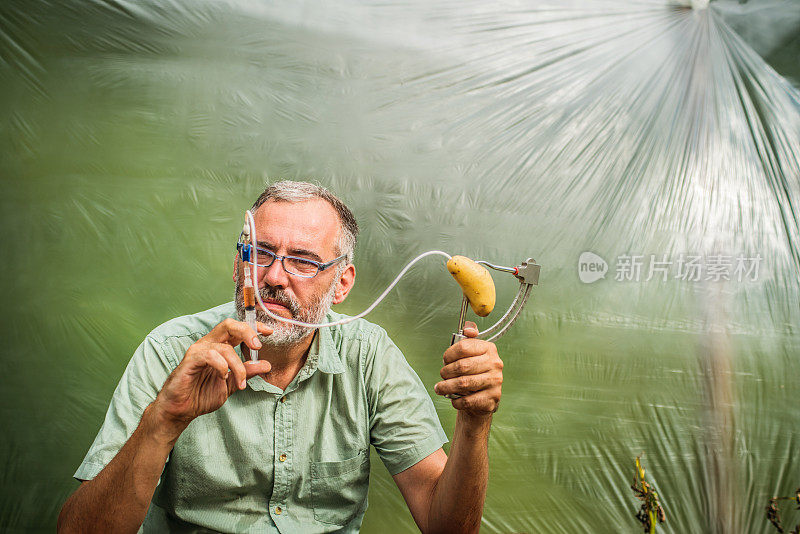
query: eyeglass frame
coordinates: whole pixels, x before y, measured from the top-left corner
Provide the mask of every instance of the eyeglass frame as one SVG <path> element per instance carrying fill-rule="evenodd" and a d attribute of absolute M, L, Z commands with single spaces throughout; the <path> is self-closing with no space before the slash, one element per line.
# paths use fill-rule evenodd
<path fill-rule="evenodd" d="M 335 264 L 347 257 L 347 255 L 342 255 L 328 262 L 323 263 L 307 258 L 289 255 L 283 256 L 276 254 L 270 250 L 255 246 L 255 249 L 259 255 L 263 254 L 272 258 L 271 263 L 264 265 L 256 264 L 251 260 L 245 260 L 250 264 L 259 267 L 270 268 L 276 259 L 280 260 L 283 271 L 290 275 L 308 279 L 313 278 L 321 272 L 326 270 Z M 284 261 L 286 258 L 299 260 L 316 265 L 317 270 L 314 274 L 309 276 L 291 272 L 287 270 Z M 240 259 L 242 248 L 246 245 L 239 241 L 237 244 L 237 250 L 240 254 Z"/>

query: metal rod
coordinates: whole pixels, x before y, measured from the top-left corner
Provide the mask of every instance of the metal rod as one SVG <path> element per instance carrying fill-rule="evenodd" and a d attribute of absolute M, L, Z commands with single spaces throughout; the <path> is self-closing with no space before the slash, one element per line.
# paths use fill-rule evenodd
<path fill-rule="evenodd" d="M 502 326 L 504 322 L 512 312 L 514 310 L 515 306 L 524 293 L 525 285 L 521 284 L 520 285 L 519 289 L 513 301 L 502 317 L 494 324 L 486 330 L 482 332 L 479 332 L 479 337 L 483 338 L 482 336 L 492 335 Z"/>
<path fill-rule="evenodd" d="M 513 325 L 526 303 L 530 295 L 532 285 L 526 284 L 525 291 L 521 301 L 518 306 L 516 312 L 510 318 L 507 323 L 503 326 L 501 330 L 486 340 L 490 342 L 502 336 L 505 332 L 509 328 Z"/>
<path fill-rule="evenodd" d="M 475 262 L 486 266 L 499 271 L 507 272 L 512 274 L 516 274 L 517 269 L 513 267 L 508 267 L 496 265 L 484 260 L 480 260 Z"/>
<path fill-rule="evenodd" d="M 463 334 L 463 326 L 465 321 L 467 310 L 469 300 L 464 295 L 461 307 L 459 321 L 456 331 L 457 334 Z"/>

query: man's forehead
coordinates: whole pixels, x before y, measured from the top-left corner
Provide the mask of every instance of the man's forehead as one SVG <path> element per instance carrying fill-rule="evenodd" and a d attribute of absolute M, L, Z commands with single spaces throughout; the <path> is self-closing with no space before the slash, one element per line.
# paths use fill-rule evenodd
<path fill-rule="evenodd" d="M 258 240 L 262 242 L 262 237 L 271 239 L 290 240 L 293 247 L 304 248 L 311 250 L 329 249 L 333 250 L 340 226 L 338 215 L 333 207 L 326 201 L 322 199 L 311 199 L 301 202 L 267 201 L 259 207 L 254 215 Z"/>

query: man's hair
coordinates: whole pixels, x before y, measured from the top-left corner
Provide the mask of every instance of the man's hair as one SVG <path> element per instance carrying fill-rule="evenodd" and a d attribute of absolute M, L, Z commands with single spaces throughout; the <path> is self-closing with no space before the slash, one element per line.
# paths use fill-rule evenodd
<path fill-rule="evenodd" d="M 289 181 L 279 181 L 268 186 L 255 202 L 250 210 L 254 213 L 263 204 L 269 201 L 280 201 L 294 203 L 318 198 L 327 201 L 337 212 L 340 222 L 340 227 L 335 245 L 337 256 L 346 254 L 346 263 L 352 263 L 359 228 L 355 218 L 349 208 L 339 199 L 324 187 L 307 182 Z"/>

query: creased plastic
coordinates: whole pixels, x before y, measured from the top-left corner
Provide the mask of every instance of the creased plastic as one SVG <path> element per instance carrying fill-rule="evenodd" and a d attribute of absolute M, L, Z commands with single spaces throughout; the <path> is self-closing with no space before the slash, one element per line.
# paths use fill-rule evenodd
<path fill-rule="evenodd" d="M 7 1 L 0 3 L 0 256 L 2 263 L 3 458 L 0 528 L 11 531 L 52 531 L 61 505 L 77 484 L 70 478 L 98 429 L 112 392 L 132 352 L 150 329 L 175 316 L 199 311 L 232 298 L 231 263 L 244 212 L 270 179 L 288 178 L 317 180 L 349 202 L 363 230 L 356 253 L 357 284 L 338 312 L 359 313 L 413 256 L 431 248 L 511 266 L 533 256 L 542 266 L 541 280 L 521 317 L 497 345 L 505 363 L 502 405 L 494 417 L 490 445 L 490 477 L 483 532 L 636 532 L 638 503 L 630 487 L 639 455 L 668 516 L 657 532 L 774 532 L 763 512 L 771 497 L 791 495 L 800 486 L 798 380 L 800 349 L 800 1 L 674 3 L 652 0 L 513 2 L 440 1 L 363 2 L 147 1 Z M 437 258 L 415 267 L 370 318 L 387 329 L 430 390 L 447 433 L 453 435 L 454 409 L 431 391 L 460 309 L 460 291 Z M 414 522 L 386 470 L 375 460 L 364 532 L 415 531 Z M 478 323 L 484 328 L 509 305 L 519 283 L 512 276 L 493 272 L 499 295 L 495 313 Z M 787 529 L 800 521 L 787 503 L 781 508 Z"/>

